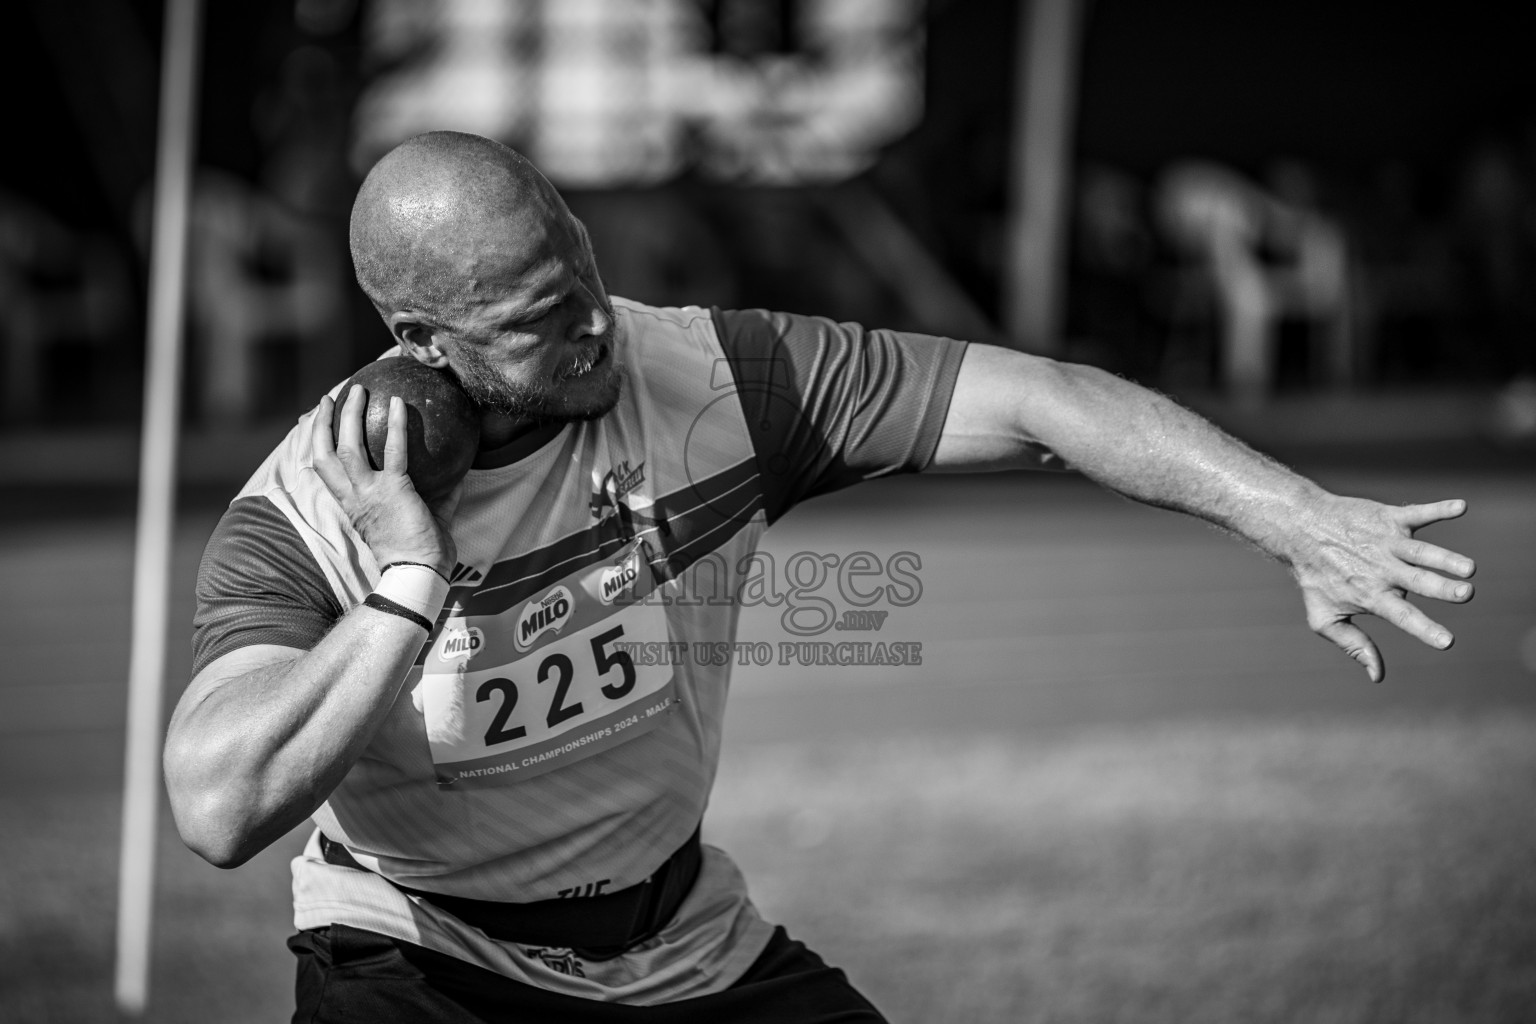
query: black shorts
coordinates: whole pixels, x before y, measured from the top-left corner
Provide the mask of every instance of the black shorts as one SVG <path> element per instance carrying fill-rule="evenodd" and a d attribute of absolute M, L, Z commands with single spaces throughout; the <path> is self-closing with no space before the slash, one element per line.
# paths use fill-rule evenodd
<path fill-rule="evenodd" d="M 723 992 L 650 1007 L 606 1003 L 547 991 L 413 944 L 342 924 L 293 935 L 287 943 L 298 959 L 294 1024 L 343 1024 L 347 1022 L 422 1022 L 426 1024 L 483 1024 L 514 1020 L 522 1024 L 809 1024 L 883 1024 L 885 1019 L 851 984 L 842 970 L 828 966 L 819 956 L 778 927 L 764 951 L 738 982 Z"/>

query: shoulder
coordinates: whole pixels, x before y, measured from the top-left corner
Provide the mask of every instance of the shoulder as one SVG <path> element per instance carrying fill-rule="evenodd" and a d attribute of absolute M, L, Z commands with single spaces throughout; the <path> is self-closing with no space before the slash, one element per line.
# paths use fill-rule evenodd
<path fill-rule="evenodd" d="M 193 642 L 195 671 L 199 671 L 223 655 L 250 645 L 274 644 L 301 649 L 309 649 L 345 611 L 328 574 L 292 518 L 267 495 L 244 495 L 233 501 L 209 539 L 197 576 Z"/>
<path fill-rule="evenodd" d="M 710 309 L 698 306 L 657 307 L 618 297 L 610 297 L 616 317 L 627 341 L 638 346 L 692 344 L 703 349 L 718 348 L 718 340 Z"/>
<path fill-rule="evenodd" d="M 622 319 L 628 318 L 658 324 L 671 325 L 681 329 L 690 329 L 697 321 L 710 319 L 711 308 L 694 305 L 676 306 L 655 306 L 619 296 L 610 296 L 610 301 L 617 315 Z"/>
<path fill-rule="evenodd" d="M 711 311 L 700 306 L 656 307 L 620 298 L 612 299 L 620 334 L 619 357 L 635 385 L 632 390 L 635 400 L 649 406 L 648 414 L 655 414 L 655 404 L 696 410 L 720 397 L 721 388 L 729 385 L 731 375 Z"/>

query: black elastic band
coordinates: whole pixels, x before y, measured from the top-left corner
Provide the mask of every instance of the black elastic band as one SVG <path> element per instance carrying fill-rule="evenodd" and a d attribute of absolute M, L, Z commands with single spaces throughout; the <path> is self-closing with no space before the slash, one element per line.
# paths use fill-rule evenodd
<path fill-rule="evenodd" d="M 419 562 L 404 560 L 396 560 L 381 567 L 380 572 L 381 575 L 394 566 L 417 566 L 429 568 L 437 575 L 446 582 L 449 582 L 446 576 L 435 566 Z"/>
<path fill-rule="evenodd" d="M 537 946 L 569 948 L 585 959 L 596 961 L 611 959 L 654 937 L 672 920 L 700 873 L 703 856 L 698 828 L 647 880 L 625 889 L 588 897 L 554 898 L 528 903 L 507 903 L 452 896 L 415 889 L 385 878 L 400 891 L 425 899 L 498 940 Z M 367 871 L 346 848 L 320 833 L 322 857 L 327 863 Z"/>
<path fill-rule="evenodd" d="M 403 618 L 414 623 L 431 634 L 434 624 L 424 616 L 377 593 L 370 593 L 362 603 L 368 607 Z"/>

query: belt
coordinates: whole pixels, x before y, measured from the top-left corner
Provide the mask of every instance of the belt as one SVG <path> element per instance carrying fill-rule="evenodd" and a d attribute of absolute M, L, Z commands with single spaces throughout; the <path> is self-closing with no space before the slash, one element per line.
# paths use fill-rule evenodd
<path fill-rule="evenodd" d="M 568 948 L 586 960 L 610 960 L 656 935 L 672 918 L 698 877 L 702 857 L 698 828 L 647 880 L 621 890 L 588 897 L 559 898 L 523 903 L 488 901 L 424 891 L 385 879 L 404 893 L 422 898 L 497 940 L 543 947 Z M 344 846 L 320 834 L 322 858 L 333 865 L 366 870 Z"/>

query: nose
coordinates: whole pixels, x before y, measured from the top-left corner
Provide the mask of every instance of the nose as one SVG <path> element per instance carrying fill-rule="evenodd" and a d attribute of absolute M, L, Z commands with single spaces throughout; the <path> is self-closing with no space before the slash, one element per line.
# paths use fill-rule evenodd
<path fill-rule="evenodd" d="M 577 291 L 585 306 L 584 310 L 573 319 L 573 336 L 576 340 L 608 334 L 612 326 L 612 317 L 596 293 L 585 281 L 578 285 Z"/>

